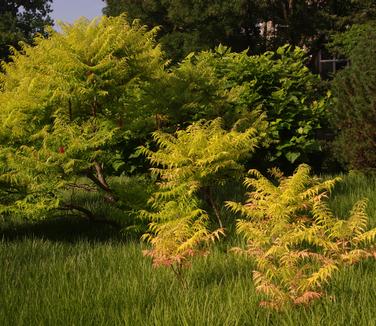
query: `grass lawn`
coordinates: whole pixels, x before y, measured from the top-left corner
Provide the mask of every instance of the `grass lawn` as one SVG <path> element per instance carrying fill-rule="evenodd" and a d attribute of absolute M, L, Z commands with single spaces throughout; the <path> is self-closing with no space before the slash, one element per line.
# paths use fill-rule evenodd
<path fill-rule="evenodd" d="M 272 312 L 257 306 L 260 298 L 255 292 L 251 278 L 252 264 L 241 257 L 225 253 L 229 244 L 223 243 L 209 256 L 197 259 L 186 275 L 188 286 L 184 289 L 168 269 L 153 269 L 149 259 L 142 257 L 140 244 L 136 241 L 125 240 L 115 231 L 100 226 L 95 229 L 84 222 L 69 219 L 46 222 L 35 226 L 22 226 L 12 229 L 3 229 L 0 239 L 0 325 L 279 325 L 362 325 L 369 326 L 376 325 L 376 261 L 367 261 L 340 271 L 327 289 L 328 296 L 308 307 L 301 307 L 285 312 Z M 369 198 L 369 213 L 373 225 L 376 226 L 376 179 L 353 175 L 346 177 L 343 185 L 336 188 L 331 201 L 333 207 L 340 215 L 347 210 L 355 200 L 365 196 Z"/>

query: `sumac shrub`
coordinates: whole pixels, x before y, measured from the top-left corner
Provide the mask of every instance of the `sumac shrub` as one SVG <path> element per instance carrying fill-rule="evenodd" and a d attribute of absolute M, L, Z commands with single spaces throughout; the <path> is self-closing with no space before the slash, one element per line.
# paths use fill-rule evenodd
<path fill-rule="evenodd" d="M 323 181 L 316 177 L 310 175 L 310 168 L 302 163 L 291 177 L 285 177 L 279 170 L 273 169 L 272 174 L 275 180 L 269 180 L 256 170 L 251 170 L 244 184 L 249 188 L 246 203 L 227 202 L 227 206 L 242 217 L 237 223 L 237 230 L 247 242 L 246 248 L 233 248 L 235 252 L 244 254 L 251 258 L 257 264 L 252 276 L 257 292 L 261 293 L 265 299 L 260 305 L 276 309 L 283 309 L 292 304 L 306 304 L 324 295 L 324 285 L 329 282 L 337 270 L 347 264 L 354 264 L 365 258 L 376 257 L 376 228 L 367 231 L 369 219 L 365 211 L 367 200 L 363 199 L 355 203 L 347 219 L 337 218 L 329 208 L 325 199 L 339 178 Z"/>
<path fill-rule="evenodd" d="M 51 30 L 47 38 L 40 36 L 35 39 L 35 46 L 24 45 L 20 52 L 14 51 L 11 62 L 2 66 L 4 72 L 0 75 L 0 185 L 6 185 L 1 191 L 0 213 L 10 216 L 19 213 L 30 218 L 44 218 L 50 210 L 61 209 L 78 211 L 95 220 L 104 216 L 96 216 L 90 211 L 63 196 L 68 191 L 80 190 L 86 192 L 95 192 L 110 205 L 121 205 L 121 196 L 107 179 L 119 161 L 118 150 L 136 127 L 140 130 L 146 129 L 151 113 L 134 104 L 134 99 L 139 97 L 142 92 L 142 85 L 158 78 L 164 66 L 161 52 L 154 40 L 155 31 L 149 31 L 135 22 L 131 27 L 121 15 L 120 17 L 89 21 L 82 19 L 71 25 L 63 25 L 61 34 Z"/>
<path fill-rule="evenodd" d="M 144 253 L 152 258 L 155 266 L 163 265 L 172 267 L 179 278 L 183 268 L 192 257 L 207 250 L 205 244 L 210 240 L 214 240 L 225 231 L 221 215 L 223 203 L 218 202 L 217 197 L 218 189 L 231 179 L 241 179 L 245 168 L 239 162 L 253 153 L 263 133 L 263 120 L 243 132 L 233 130 L 227 131 L 222 128 L 222 122 L 219 118 L 213 121 L 193 123 L 184 130 L 180 130 L 173 134 L 169 134 L 158 131 L 152 135 L 160 148 L 156 151 L 152 151 L 144 147 L 139 150 L 153 163 L 152 173 L 160 179 L 157 190 L 153 195 L 150 201 L 152 209 L 148 211 L 144 210 L 142 214 L 152 221 L 149 227 L 149 232 L 144 236 L 150 243 L 152 248 Z"/>

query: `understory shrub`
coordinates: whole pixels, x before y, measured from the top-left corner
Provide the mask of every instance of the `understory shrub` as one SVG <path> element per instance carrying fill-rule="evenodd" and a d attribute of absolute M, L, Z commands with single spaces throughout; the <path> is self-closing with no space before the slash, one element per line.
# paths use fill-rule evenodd
<path fill-rule="evenodd" d="M 71 215 L 83 211 L 88 218 L 96 222 L 106 222 L 115 226 L 121 226 L 122 232 L 126 234 L 131 233 L 135 235 L 140 235 L 147 231 L 148 220 L 143 219 L 140 215 L 139 210 L 148 208 L 148 201 L 155 188 L 155 180 L 151 179 L 148 175 L 138 175 L 136 176 L 113 176 L 108 178 L 108 182 L 109 186 L 118 197 L 116 205 L 105 198 L 102 193 L 98 192 L 95 186 L 92 185 L 89 180 L 81 179 L 60 194 L 61 201 L 66 203 Z M 72 211 L 76 207 L 76 212 Z"/>

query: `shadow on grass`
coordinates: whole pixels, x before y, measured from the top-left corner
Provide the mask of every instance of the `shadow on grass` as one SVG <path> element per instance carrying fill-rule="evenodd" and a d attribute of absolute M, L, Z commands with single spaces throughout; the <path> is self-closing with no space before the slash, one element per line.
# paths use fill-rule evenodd
<path fill-rule="evenodd" d="M 109 225 L 95 223 L 76 216 L 60 216 L 36 222 L 17 222 L 0 224 L 0 240 L 6 241 L 8 242 L 19 241 L 26 238 L 41 239 L 59 242 L 66 242 L 73 243 L 81 241 L 98 242 L 126 242 L 129 240 L 133 240 L 138 237 L 134 235 L 125 236 L 119 228 Z"/>

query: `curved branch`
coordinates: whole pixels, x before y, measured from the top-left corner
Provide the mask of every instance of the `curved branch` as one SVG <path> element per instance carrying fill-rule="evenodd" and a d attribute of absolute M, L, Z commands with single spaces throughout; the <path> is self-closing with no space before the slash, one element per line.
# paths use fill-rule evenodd
<path fill-rule="evenodd" d="M 116 228 L 118 228 L 122 225 L 114 221 L 105 219 L 100 219 L 95 216 L 91 211 L 83 207 L 73 204 L 64 204 L 58 209 L 63 210 L 70 211 L 75 210 L 84 214 L 87 219 L 94 223 L 100 223 L 110 225 Z"/>

